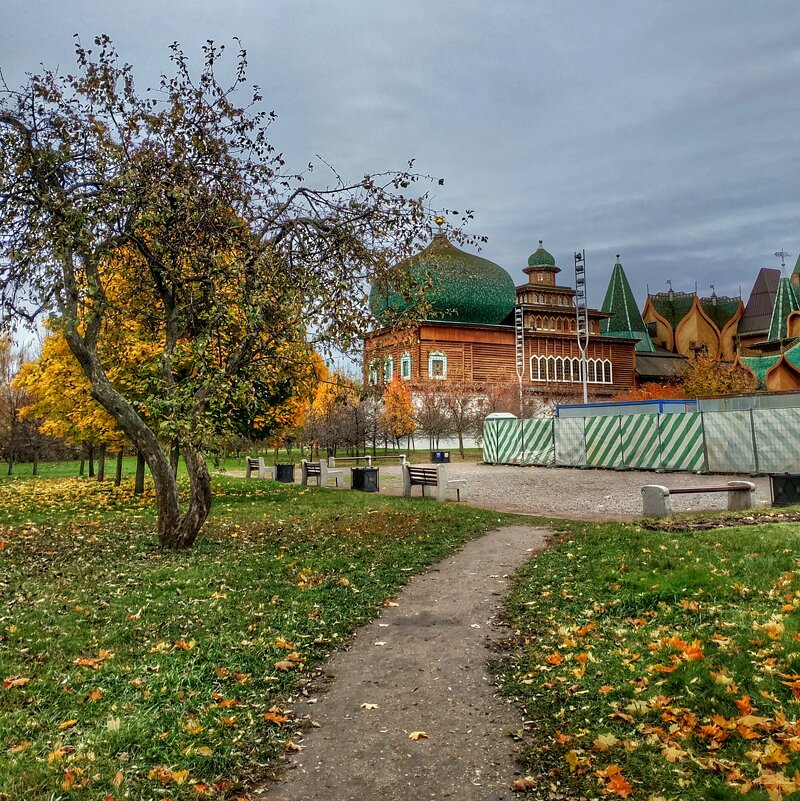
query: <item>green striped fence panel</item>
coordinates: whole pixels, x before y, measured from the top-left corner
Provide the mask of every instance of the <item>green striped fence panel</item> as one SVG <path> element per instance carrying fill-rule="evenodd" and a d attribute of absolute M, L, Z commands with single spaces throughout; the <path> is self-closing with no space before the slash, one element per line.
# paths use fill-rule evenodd
<path fill-rule="evenodd" d="M 628 468 L 647 470 L 658 469 L 661 465 L 661 459 L 658 414 L 635 414 L 621 417 L 622 461 L 622 465 Z"/>
<path fill-rule="evenodd" d="M 620 431 L 620 416 L 616 415 L 587 417 L 585 423 L 586 449 L 587 464 L 592 467 L 613 468 L 621 466 L 622 462 L 622 441 Z"/>
<path fill-rule="evenodd" d="M 750 473 L 755 472 L 756 468 L 751 417 L 749 411 L 728 411 L 724 412 L 703 412 L 703 427 L 705 435 L 706 458 L 708 471 L 725 473 L 738 472 Z"/>
<path fill-rule="evenodd" d="M 703 444 L 703 426 L 701 413 L 693 412 L 678 414 L 665 414 L 659 415 L 659 434 L 661 442 L 661 465 L 663 469 L 674 470 L 697 471 L 705 469 L 705 460 Z"/>
<path fill-rule="evenodd" d="M 800 451 L 797 439 L 800 429 L 800 408 L 787 408 L 785 409 L 759 410 L 752 411 L 756 442 L 757 471 L 770 473 L 800 472 Z"/>
<path fill-rule="evenodd" d="M 485 420 L 483 426 L 483 432 L 482 436 L 483 442 L 483 460 L 485 463 L 492 464 L 496 463 L 497 449 L 497 420 Z"/>
<path fill-rule="evenodd" d="M 586 465 L 586 454 L 584 424 L 584 418 L 555 418 L 554 423 L 555 453 L 556 464 L 560 466 L 574 466 L 578 467 Z"/>
<path fill-rule="evenodd" d="M 555 449 L 553 423 L 553 419 L 536 418 L 524 421 L 523 428 L 524 435 L 520 463 L 535 465 L 552 465 L 555 460 Z"/>
<path fill-rule="evenodd" d="M 519 462 L 522 439 L 522 427 L 523 421 L 509 418 L 486 421 L 484 428 L 484 461 L 493 464 L 515 463 Z"/>

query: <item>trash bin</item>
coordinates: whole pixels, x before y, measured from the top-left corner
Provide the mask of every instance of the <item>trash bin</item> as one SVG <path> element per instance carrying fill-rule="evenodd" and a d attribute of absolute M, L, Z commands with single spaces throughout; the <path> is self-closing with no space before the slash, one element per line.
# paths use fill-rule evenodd
<path fill-rule="evenodd" d="M 379 470 L 377 467 L 351 467 L 351 489 L 358 490 L 364 492 L 379 492 L 379 480 L 378 476 Z"/>
<path fill-rule="evenodd" d="M 772 506 L 777 507 L 795 505 L 800 505 L 800 473 L 781 473 L 769 474 L 771 491 Z"/>
<path fill-rule="evenodd" d="M 440 451 L 431 451 L 431 462 L 436 464 L 437 463 L 450 463 L 450 452 Z"/>
<path fill-rule="evenodd" d="M 294 483 L 294 463 L 279 463 L 275 465 L 276 481 L 286 483 Z"/>

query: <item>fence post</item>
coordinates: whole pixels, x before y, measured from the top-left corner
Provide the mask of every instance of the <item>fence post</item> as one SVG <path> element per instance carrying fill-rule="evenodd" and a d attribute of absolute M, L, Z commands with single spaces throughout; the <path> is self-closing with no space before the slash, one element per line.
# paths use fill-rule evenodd
<path fill-rule="evenodd" d="M 751 427 L 752 446 L 754 458 L 754 472 L 759 475 L 760 471 L 757 442 L 754 424 L 754 410 L 751 408 L 749 412 Z"/>

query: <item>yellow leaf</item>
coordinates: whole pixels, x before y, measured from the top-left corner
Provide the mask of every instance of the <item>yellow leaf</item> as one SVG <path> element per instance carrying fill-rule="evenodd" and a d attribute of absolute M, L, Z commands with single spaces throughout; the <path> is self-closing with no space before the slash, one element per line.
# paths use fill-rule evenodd
<path fill-rule="evenodd" d="M 594 740 L 594 745 L 597 750 L 605 751 L 619 743 L 619 739 L 614 735 L 609 733 L 601 735 Z"/>
<path fill-rule="evenodd" d="M 8 751 L 9 754 L 15 754 L 25 750 L 32 745 L 30 741 L 23 740 L 16 745 L 9 748 Z"/>
<path fill-rule="evenodd" d="M 98 701 L 102 699 L 104 695 L 103 691 L 100 689 L 92 689 L 87 695 L 84 700 L 90 702 L 94 702 Z"/>
<path fill-rule="evenodd" d="M 413 731 L 408 735 L 409 739 L 416 741 L 423 739 L 428 739 L 428 734 L 423 731 Z"/>
<path fill-rule="evenodd" d="M 202 746 L 196 749 L 196 753 L 202 756 L 209 757 L 213 755 L 213 751 L 210 747 L 206 746 Z"/>
<path fill-rule="evenodd" d="M 186 769 L 187 770 L 173 771 L 171 777 L 174 782 L 178 784 L 182 784 L 186 781 L 189 776 L 190 770 Z"/>
<path fill-rule="evenodd" d="M 203 731 L 205 727 L 195 718 L 191 718 L 180 725 L 185 731 L 191 735 L 195 735 Z"/>
<path fill-rule="evenodd" d="M 77 719 L 70 719 L 59 724 L 58 727 L 59 730 L 65 730 L 73 727 L 78 723 Z"/>
<path fill-rule="evenodd" d="M 371 710 L 378 709 L 378 705 L 373 703 L 363 703 L 359 706 L 363 709 L 367 710 Z"/>
<path fill-rule="evenodd" d="M 3 689 L 7 690 L 10 689 L 14 689 L 22 687 L 28 684 L 32 680 L 28 677 L 8 677 L 3 680 Z"/>
<path fill-rule="evenodd" d="M 112 782 L 115 788 L 118 788 L 121 784 L 124 778 L 122 771 L 117 771 L 114 777 Z"/>
<path fill-rule="evenodd" d="M 283 672 L 287 672 L 294 669 L 298 667 L 298 664 L 295 662 L 287 660 L 282 660 L 275 663 L 275 669 Z"/>

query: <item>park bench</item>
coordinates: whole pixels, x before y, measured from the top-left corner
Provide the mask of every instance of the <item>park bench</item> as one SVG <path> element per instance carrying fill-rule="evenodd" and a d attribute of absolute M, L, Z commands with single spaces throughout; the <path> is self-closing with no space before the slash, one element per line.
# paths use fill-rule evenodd
<path fill-rule="evenodd" d="M 741 510 L 751 508 L 753 504 L 753 497 L 756 485 L 748 481 L 732 481 L 723 486 L 692 487 L 680 488 L 669 488 L 659 485 L 647 485 L 642 487 L 643 507 L 643 515 L 648 516 L 664 516 L 672 514 L 670 495 L 716 492 L 727 492 L 727 510 Z"/>
<path fill-rule="evenodd" d="M 408 464 L 407 455 L 405 454 L 377 454 L 371 457 L 372 461 L 388 461 L 392 462 L 397 461 L 402 466 Z"/>
<path fill-rule="evenodd" d="M 301 484 L 307 487 L 309 478 L 316 478 L 318 486 L 323 487 L 327 486 L 328 480 L 334 478 L 338 488 L 339 485 L 339 478 L 343 476 L 344 470 L 329 469 L 326 460 L 321 459 L 317 462 L 302 460 L 301 465 Z"/>
<path fill-rule="evenodd" d="M 371 461 L 373 457 L 369 455 L 363 455 L 365 456 L 339 457 L 330 456 L 328 459 L 328 466 L 331 468 L 335 468 L 338 460 L 339 463 L 354 463 L 358 466 L 363 461 L 366 467 L 371 467 Z"/>
<path fill-rule="evenodd" d="M 274 476 L 275 467 L 265 465 L 263 457 L 246 457 L 246 478 L 250 478 L 254 472 L 258 474 L 258 478 L 267 478 L 267 473 L 270 472 Z"/>
<path fill-rule="evenodd" d="M 426 487 L 435 487 L 437 500 L 443 502 L 446 498 L 446 492 L 451 489 L 455 489 L 457 501 L 462 501 L 466 500 L 466 479 L 446 479 L 444 473 L 444 467 L 440 465 L 433 467 L 425 467 L 413 466 L 406 463 L 403 466 L 403 493 L 405 497 L 411 497 L 411 488 L 416 485 L 421 487 L 423 498 L 426 494 Z"/>

